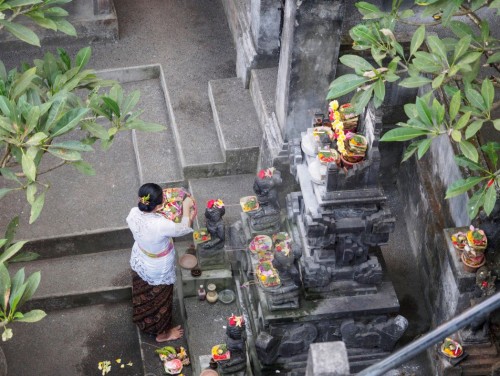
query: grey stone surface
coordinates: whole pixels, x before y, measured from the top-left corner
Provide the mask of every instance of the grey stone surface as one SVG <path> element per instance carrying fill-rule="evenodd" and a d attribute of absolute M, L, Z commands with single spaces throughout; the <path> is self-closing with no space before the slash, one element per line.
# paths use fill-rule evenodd
<path fill-rule="evenodd" d="M 306 369 L 306 376 L 346 376 L 350 373 L 346 347 L 343 342 L 329 342 L 327 343 L 315 343 L 310 345 L 308 357 L 308 365 Z"/>
<path fill-rule="evenodd" d="M 210 81 L 208 90 L 213 112 L 216 128 L 222 151 L 225 156 L 229 169 L 237 173 L 256 171 L 262 134 L 259 122 L 249 91 L 243 87 L 240 80 L 236 78 L 227 78 L 229 79 L 214 80 Z"/>
<path fill-rule="evenodd" d="M 249 88 L 261 126 L 264 129 L 268 124 L 269 120 L 272 116 L 272 114 L 275 110 L 276 85 L 277 83 L 278 70 L 277 66 L 272 68 L 260 69 L 252 69 L 251 74 L 250 84 Z"/>
<path fill-rule="evenodd" d="M 227 318 L 233 314 L 238 314 L 238 309 L 235 302 L 231 304 L 226 305 L 218 301 L 212 305 L 206 301 L 201 301 L 196 297 L 184 299 L 186 311 L 186 326 L 188 329 L 188 342 L 190 351 L 194 374 L 198 375 L 200 371 L 199 357 L 202 355 L 209 355 L 213 346 L 224 343 L 225 335 L 225 328 L 227 325 Z"/>
<path fill-rule="evenodd" d="M 38 323 L 20 323 L 13 326 L 14 338 L 7 342 L 1 344 L 8 361 L 8 369 L 9 375 L 33 376 L 38 375 L 99 375 L 98 365 L 99 361 L 110 360 L 113 373 L 131 376 L 144 375 L 136 327 L 131 320 L 132 310 L 129 302 L 115 304 L 97 305 L 79 308 L 48 312 L 48 316 Z M 134 364 L 121 370 L 115 360 L 119 358 L 125 363 L 131 362 Z"/>
<path fill-rule="evenodd" d="M 20 213 L 20 224 L 17 235 L 18 239 L 33 239 L 81 233 L 101 229 L 108 229 L 126 226 L 125 218 L 130 210 L 136 203 L 136 193 L 139 187 L 138 174 L 132 143 L 131 133 L 119 133 L 115 138 L 113 146 L 109 151 L 103 152 L 99 145 L 95 145 L 95 152 L 83 158 L 93 165 L 97 172 L 95 176 L 87 176 L 80 173 L 74 168 L 68 165 L 52 171 L 43 176 L 41 180 L 46 183 L 50 183 L 51 187 L 47 193 L 43 210 L 37 221 L 33 225 L 28 225 L 30 206 L 25 200 L 24 193 L 11 195 L 8 200 L 2 200 L 2 210 L 0 214 L 0 228 L 4 228 L 13 216 Z M 0 180 L 0 185 L 4 185 L 4 180 Z"/>
<path fill-rule="evenodd" d="M 140 182 L 141 184 L 152 182 L 163 185 L 169 183 L 183 181 L 182 168 L 178 156 L 177 144 L 172 125 L 169 121 L 168 112 L 165 102 L 165 94 L 163 91 L 161 83 L 161 77 L 154 79 L 123 84 L 124 90 L 130 93 L 134 90 L 139 90 L 141 94 L 137 107 L 144 111 L 143 120 L 149 122 L 159 123 L 166 127 L 165 131 L 151 133 L 149 132 L 133 131 L 133 137 Z"/>
<path fill-rule="evenodd" d="M 82 295 L 94 292 L 111 290 L 131 287 L 131 277 L 129 265 L 130 249 L 119 250 L 89 254 L 63 257 L 54 259 L 45 259 L 13 264 L 10 269 L 11 273 L 23 267 L 27 276 L 36 271 L 40 271 L 42 276 L 39 287 L 35 293 L 34 299 L 44 299 L 67 295 Z"/>
<path fill-rule="evenodd" d="M 315 110 L 325 107 L 325 95 L 328 91 L 328 85 L 335 75 L 340 45 L 340 38 L 344 13 L 344 1 L 339 0 L 334 1 L 299 2 L 287 0 L 285 6 L 277 88 L 276 111 L 278 121 L 283 137 L 287 141 L 300 136 L 301 132 L 308 128 Z M 316 39 L 309 36 L 317 35 L 322 37 Z"/>

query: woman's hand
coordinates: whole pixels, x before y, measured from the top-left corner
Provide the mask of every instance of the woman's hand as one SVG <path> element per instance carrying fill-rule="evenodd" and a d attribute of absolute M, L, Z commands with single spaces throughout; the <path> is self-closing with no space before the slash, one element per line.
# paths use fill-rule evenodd
<path fill-rule="evenodd" d="M 191 227 L 193 221 L 197 214 L 194 203 L 191 197 L 190 198 L 189 196 L 184 199 L 183 204 L 183 215 L 184 217 L 188 217 L 190 221 L 190 225 Z"/>

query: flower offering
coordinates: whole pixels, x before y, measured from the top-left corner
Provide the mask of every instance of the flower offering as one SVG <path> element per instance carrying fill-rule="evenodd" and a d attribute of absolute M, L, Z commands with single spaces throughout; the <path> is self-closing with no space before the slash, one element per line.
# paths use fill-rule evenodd
<path fill-rule="evenodd" d="M 266 258 L 272 258 L 272 240 L 269 236 L 265 235 L 257 235 L 252 240 L 249 245 L 249 249 L 253 255 L 258 255 L 259 259 Z"/>
<path fill-rule="evenodd" d="M 247 197 L 242 197 L 240 200 L 240 204 L 243 211 L 243 212 L 247 212 L 256 210 L 259 208 L 259 204 L 256 196 L 245 196 Z"/>
<path fill-rule="evenodd" d="M 281 283 L 277 270 L 272 266 L 272 262 L 268 260 L 261 260 L 258 264 L 256 270 L 256 275 L 259 283 L 264 287 L 274 287 L 280 285 Z"/>

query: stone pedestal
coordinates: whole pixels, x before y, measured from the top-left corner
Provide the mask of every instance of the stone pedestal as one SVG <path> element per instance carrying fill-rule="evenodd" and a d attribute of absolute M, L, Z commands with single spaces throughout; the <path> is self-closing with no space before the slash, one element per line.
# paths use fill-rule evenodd
<path fill-rule="evenodd" d="M 224 248 L 224 244 L 221 244 L 221 246 L 208 249 L 203 249 L 203 243 L 197 245 L 196 250 L 198 261 L 198 265 L 202 271 L 211 270 L 224 269 L 228 268 L 229 264 L 226 260 Z"/>
<path fill-rule="evenodd" d="M 276 104 L 276 115 L 285 141 L 299 137 L 301 132 L 307 128 L 314 113 L 311 109 L 323 108 L 329 84 L 335 78 L 341 39 L 342 20 L 344 16 L 344 9 L 345 5 L 343 0 L 334 0 L 302 1 L 286 0 L 281 41 L 281 47 L 278 76 Z"/>

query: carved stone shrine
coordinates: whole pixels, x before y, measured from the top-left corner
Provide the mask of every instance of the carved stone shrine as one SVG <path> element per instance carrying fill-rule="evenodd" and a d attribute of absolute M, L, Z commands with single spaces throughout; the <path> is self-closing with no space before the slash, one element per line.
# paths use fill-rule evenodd
<path fill-rule="evenodd" d="M 365 136 L 368 145 L 365 159 L 346 170 L 335 163 L 327 163 L 322 182 L 311 178 L 310 167 L 316 158 L 302 151 L 301 138 L 289 141 L 290 169 L 300 186 L 300 192 L 289 193 L 286 198 L 286 213 L 280 211 L 279 229 L 275 227 L 276 210 L 268 211 L 273 218 L 261 223 L 274 223 L 270 228 L 255 226 L 249 218 L 254 214 L 242 213 L 242 219 L 231 226 L 228 249 L 241 250 L 238 262 L 241 299 L 247 323 L 249 355 L 255 374 L 273 374 L 278 370 L 293 375 L 304 375 L 309 345 L 314 342 L 344 341 L 347 347 L 352 372 L 356 372 L 385 357 L 390 353 L 407 328 L 408 321 L 398 314 L 399 304 L 395 291 L 384 270 L 384 262 L 379 246 L 387 242 L 395 226 L 395 220 L 386 206 L 386 197 L 378 182 L 380 159 L 378 145 L 382 124 L 371 106 L 359 118 L 357 133 Z M 270 257 L 272 265 L 260 270 L 265 262 L 247 247 L 257 235 L 277 233 L 288 233 L 290 237 L 289 249 L 284 252 L 274 245 Z M 278 280 L 279 284 L 268 286 L 259 279 L 264 272 Z M 267 218 L 264 212 L 260 219 Z"/>

